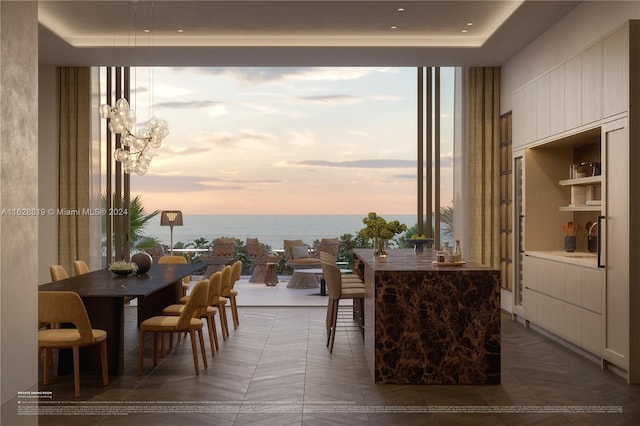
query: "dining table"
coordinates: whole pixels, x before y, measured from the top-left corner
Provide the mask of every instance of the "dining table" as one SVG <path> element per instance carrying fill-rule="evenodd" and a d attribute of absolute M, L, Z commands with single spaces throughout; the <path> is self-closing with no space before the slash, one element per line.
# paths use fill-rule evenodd
<path fill-rule="evenodd" d="M 38 291 L 72 291 L 77 293 L 83 301 L 93 328 L 105 330 L 107 334 L 107 341 L 109 373 L 113 375 L 122 375 L 124 371 L 124 354 L 125 304 L 136 298 L 138 324 L 148 318 L 161 314 L 163 308 L 178 301 L 182 294 L 182 278 L 207 267 L 207 263 L 169 264 L 154 264 L 146 274 L 121 276 L 114 273 L 107 268 L 45 284 L 39 286 Z M 81 349 L 80 368 L 85 371 L 99 370 L 100 358 L 98 351 L 90 347 Z M 68 374 L 74 370 L 70 350 L 60 352 L 58 370 L 59 374 Z"/>

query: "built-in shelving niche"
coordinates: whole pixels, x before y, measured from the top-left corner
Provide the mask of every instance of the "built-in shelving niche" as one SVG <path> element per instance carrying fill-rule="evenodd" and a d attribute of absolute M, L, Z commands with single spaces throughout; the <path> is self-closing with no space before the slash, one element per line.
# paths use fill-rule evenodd
<path fill-rule="evenodd" d="M 570 165 L 575 164 L 601 162 L 601 128 L 597 127 L 583 132 L 527 149 L 525 155 L 525 251 L 551 251 L 564 250 L 564 234 L 561 226 L 571 220 L 578 225 L 576 251 L 587 251 L 587 236 L 586 223 L 595 221 L 601 210 L 601 205 L 575 205 L 572 201 L 572 187 L 593 186 L 594 195 L 590 197 L 598 200 L 600 196 L 601 177 L 586 176 L 578 179 L 570 179 Z"/>

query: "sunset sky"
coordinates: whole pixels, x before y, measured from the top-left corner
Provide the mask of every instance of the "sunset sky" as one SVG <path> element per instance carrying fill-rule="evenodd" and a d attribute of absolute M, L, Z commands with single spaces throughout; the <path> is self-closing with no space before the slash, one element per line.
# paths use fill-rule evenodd
<path fill-rule="evenodd" d="M 137 114 L 138 129 L 153 115 L 168 120 L 170 133 L 162 147 L 156 151 L 148 173 L 141 177 L 132 174 L 132 194 L 140 194 L 147 210 L 179 209 L 188 214 L 361 214 L 374 210 L 382 214 L 414 214 L 416 209 L 416 68 L 156 68 L 150 73 L 145 67 L 132 71 L 132 87 L 137 87 L 130 101 Z M 443 189 L 442 202 L 447 205 L 451 202 L 452 98 L 453 70 L 443 69 L 443 95 L 442 154 Z M 148 104 L 155 105 L 150 114 Z"/>

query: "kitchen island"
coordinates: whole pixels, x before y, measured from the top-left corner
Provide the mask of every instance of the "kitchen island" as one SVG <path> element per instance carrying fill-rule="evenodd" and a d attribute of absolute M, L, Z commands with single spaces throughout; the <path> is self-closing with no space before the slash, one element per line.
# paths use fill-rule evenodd
<path fill-rule="evenodd" d="M 371 249 L 354 249 L 354 271 L 365 281 L 365 356 L 375 383 L 404 384 L 500 384 L 500 271 L 477 264 L 467 263 L 461 266 L 434 266 L 435 255 L 432 249 L 417 255 L 410 249 L 390 250 L 387 257 L 374 256 Z"/>

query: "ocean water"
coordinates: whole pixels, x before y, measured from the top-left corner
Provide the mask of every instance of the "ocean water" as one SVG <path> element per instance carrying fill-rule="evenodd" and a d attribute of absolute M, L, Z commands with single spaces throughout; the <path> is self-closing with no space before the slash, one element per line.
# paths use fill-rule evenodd
<path fill-rule="evenodd" d="M 183 226 L 174 227 L 173 234 L 174 245 L 178 242 L 188 243 L 202 237 L 209 241 L 221 237 L 233 237 L 244 241 L 248 238 L 258 238 L 260 242 L 269 245 L 273 250 L 282 248 L 284 239 L 300 239 L 308 244 L 312 244 L 314 240 L 324 238 L 335 238 L 347 233 L 354 235 L 365 225 L 362 223 L 363 215 L 183 215 Z M 160 219 L 158 215 L 148 223 L 143 232 L 144 235 L 156 238 L 163 243 L 169 245 L 170 241 L 170 228 L 165 226 L 160 226 Z M 398 220 L 409 227 L 414 226 L 417 222 L 415 215 L 383 215 L 387 221 Z"/>

